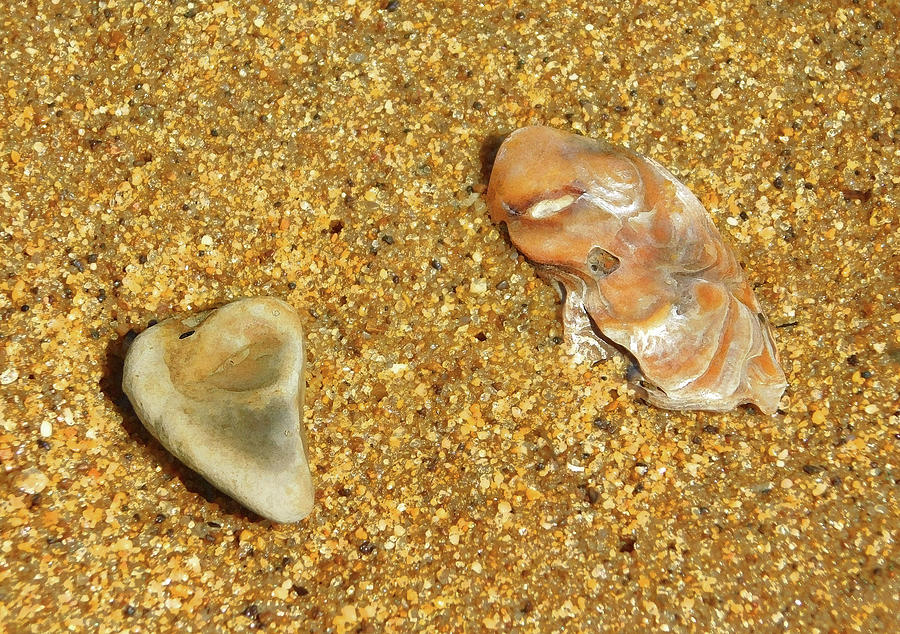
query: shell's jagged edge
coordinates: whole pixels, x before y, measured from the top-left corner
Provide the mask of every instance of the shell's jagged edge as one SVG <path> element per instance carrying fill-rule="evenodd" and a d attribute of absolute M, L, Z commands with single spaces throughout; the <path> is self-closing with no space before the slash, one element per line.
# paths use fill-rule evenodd
<path fill-rule="evenodd" d="M 629 150 L 550 128 L 537 126 L 520 129 L 508 136 L 498 152 L 488 187 L 488 203 L 493 221 L 506 224 L 511 242 L 549 278 L 558 281 L 566 290 L 564 324 L 568 341 L 582 350 L 595 348 L 598 356 L 610 348 L 607 339 L 633 356 L 641 371 L 640 383 L 647 402 L 662 408 L 725 411 L 750 402 L 766 413 L 774 413 L 787 384 L 779 360 L 771 328 L 735 257 L 698 199 L 662 165 Z M 592 324 L 603 336 L 591 331 Z"/>

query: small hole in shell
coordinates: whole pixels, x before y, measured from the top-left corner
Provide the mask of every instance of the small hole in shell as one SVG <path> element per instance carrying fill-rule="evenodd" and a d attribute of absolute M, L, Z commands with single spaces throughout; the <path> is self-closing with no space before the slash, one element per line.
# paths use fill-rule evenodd
<path fill-rule="evenodd" d="M 588 255 L 587 262 L 588 269 L 594 277 L 606 276 L 615 271 L 619 266 L 619 259 L 607 251 L 599 247 L 594 247 Z"/>

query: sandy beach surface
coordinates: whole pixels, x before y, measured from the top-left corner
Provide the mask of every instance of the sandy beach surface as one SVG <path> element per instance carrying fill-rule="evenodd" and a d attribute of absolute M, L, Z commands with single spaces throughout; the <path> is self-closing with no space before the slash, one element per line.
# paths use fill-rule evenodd
<path fill-rule="evenodd" d="M 0 622 L 9 632 L 330 631 L 880 632 L 900 628 L 900 402 L 900 260 L 897 237 L 900 190 L 900 9 L 892 2 L 623 2 L 377 2 L 33 0 L 0 8 Z M 773 417 L 747 407 L 725 414 L 665 411 L 643 404 L 628 385 L 623 357 L 597 363 L 572 358 L 562 338 L 559 295 L 490 223 L 484 199 L 493 152 L 505 134 L 529 124 L 543 124 L 625 145 L 666 165 L 699 197 L 736 253 L 772 323 L 790 386 Z M 278 525 L 251 514 L 180 464 L 146 432 L 120 390 L 124 343 L 154 321 L 256 295 L 275 295 L 297 308 L 305 324 L 308 348 L 306 424 L 316 493 L 315 511 L 298 525 Z"/>

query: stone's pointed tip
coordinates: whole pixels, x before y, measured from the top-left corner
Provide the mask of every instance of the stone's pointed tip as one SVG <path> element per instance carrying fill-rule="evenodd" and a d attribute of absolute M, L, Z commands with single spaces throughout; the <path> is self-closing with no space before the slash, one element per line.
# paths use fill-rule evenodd
<path fill-rule="evenodd" d="M 245 504 L 245 506 L 259 515 L 275 523 L 288 524 L 296 523 L 301 521 L 310 515 L 313 509 L 313 502 L 310 497 L 308 503 L 296 504 L 280 508 L 274 508 L 268 507 L 260 509 L 249 504 Z"/>
<path fill-rule="evenodd" d="M 176 457 L 222 491 L 262 517 L 286 524 L 308 517 L 313 507 L 314 488 L 304 443 L 303 416 L 305 360 L 301 319 L 289 304 L 275 298 L 246 298 L 188 318 L 170 318 L 141 333 L 127 353 L 122 385 L 144 426 Z"/>
<path fill-rule="evenodd" d="M 565 325 L 568 340 L 584 343 L 589 337 L 619 345 L 632 355 L 640 368 L 649 403 L 670 409 L 730 410 L 743 403 L 755 403 L 762 411 L 775 411 L 786 384 L 769 328 L 743 272 L 698 199 L 662 165 L 632 151 L 548 127 L 530 126 L 511 133 L 498 150 L 488 189 L 488 204 L 492 220 L 506 225 L 511 243 L 548 276 L 566 284 L 571 294 Z"/>

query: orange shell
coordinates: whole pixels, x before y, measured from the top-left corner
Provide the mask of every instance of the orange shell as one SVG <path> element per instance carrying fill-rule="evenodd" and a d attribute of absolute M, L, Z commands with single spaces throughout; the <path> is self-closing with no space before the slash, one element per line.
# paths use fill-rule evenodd
<path fill-rule="evenodd" d="M 738 263 L 697 198 L 667 170 L 654 161 L 626 149 L 545 127 L 527 127 L 510 134 L 498 151 L 488 189 L 488 203 L 493 221 L 506 223 L 512 243 L 550 278 L 565 287 L 564 327 L 570 344 L 604 353 L 610 342 L 625 349 L 637 361 L 642 375 L 639 383 L 651 404 L 670 409 L 730 410 L 743 403 L 754 403 L 765 413 L 774 413 L 786 386 L 771 330 L 759 304 Z"/>

